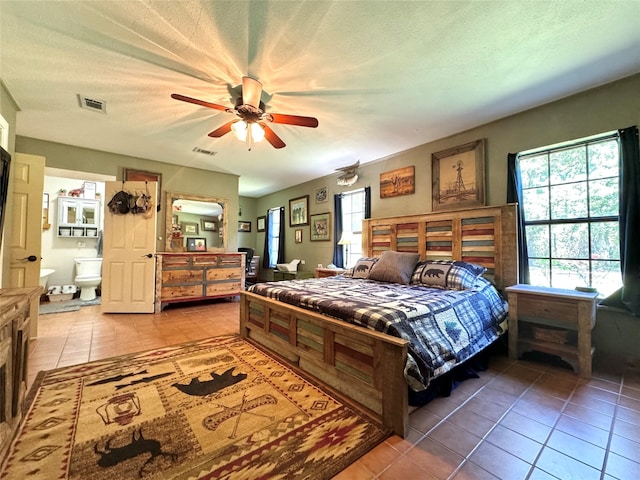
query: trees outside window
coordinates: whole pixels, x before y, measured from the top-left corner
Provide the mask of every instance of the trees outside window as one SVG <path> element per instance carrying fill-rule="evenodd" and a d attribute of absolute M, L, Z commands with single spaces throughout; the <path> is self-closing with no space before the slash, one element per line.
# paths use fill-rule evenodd
<path fill-rule="evenodd" d="M 601 295 L 606 296 L 618 289 L 622 284 L 620 267 L 619 216 L 619 144 L 617 134 L 610 134 L 604 137 L 579 141 L 567 146 L 519 154 L 518 161 L 522 179 L 524 216 L 531 284 L 570 289 L 580 286 L 595 287 Z"/>

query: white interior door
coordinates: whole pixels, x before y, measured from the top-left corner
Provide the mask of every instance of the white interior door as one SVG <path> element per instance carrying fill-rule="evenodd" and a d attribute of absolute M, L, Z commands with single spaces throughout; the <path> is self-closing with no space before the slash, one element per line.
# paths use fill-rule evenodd
<path fill-rule="evenodd" d="M 155 280 L 156 208 L 158 203 L 157 182 L 136 181 L 138 182 L 105 182 L 102 283 L 102 313 L 154 313 Z M 132 194 L 140 194 L 148 190 L 154 203 L 148 215 L 127 213 L 122 215 L 109 212 L 108 203 L 119 190 L 124 190 Z"/>
<path fill-rule="evenodd" d="M 7 230 L 10 234 L 10 245 L 9 286 L 13 288 L 32 287 L 39 285 L 42 230 L 42 200 L 43 196 L 45 157 L 16 153 L 12 159 L 10 169 L 13 186 L 12 203 L 12 214 L 10 218 L 10 225 Z M 30 334 L 32 338 L 37 336 L 38 312 L 39 297 L 36 297 L 31 306 L 31 319 Z"/>

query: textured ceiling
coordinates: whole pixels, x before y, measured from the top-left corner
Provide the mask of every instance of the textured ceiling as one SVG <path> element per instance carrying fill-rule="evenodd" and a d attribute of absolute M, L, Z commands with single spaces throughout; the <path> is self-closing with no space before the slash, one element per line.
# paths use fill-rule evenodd
<path fill-rule="evenodd" d="M 0 1 L 0 76 L 18 103 L 17 134 L 57 142 L 240 175 L 240 195 L 259 196 L 324 175 L 358 160 L 365 163 L 640 71 L 640 1 L 378 1 L 83 1 Z M 233 118 L 231 114 L 173 100 L 173 92 L 229 106 L 244 74 L 262 81 L 267 111 L 318 117 L 318 129 L 273 124 L 272 128 L 288 146 L 278 151 L 263 141 L 250 151 L 230 134 L 215 140 L 206 134 Z M 80 109 L 77 93 L 107 102 L 107 115 Z M 192 152 L 194 146 L 218 153 L 212 157 Z"/>

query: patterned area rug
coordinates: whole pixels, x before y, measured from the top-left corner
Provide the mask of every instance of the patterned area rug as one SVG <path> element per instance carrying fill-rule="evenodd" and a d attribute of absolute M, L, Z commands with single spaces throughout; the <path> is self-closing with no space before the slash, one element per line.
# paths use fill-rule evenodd
<path fill-rule="evenodd" d="M 21 430 L 12 445 L 0 474 L 0 478 L 101 480 L 130 479 L 329 479 L 386 438 L 389 433 L 238 336 L 222 336 L 199 341 L 40 373 L 26 401 L 32 402 Z"/>

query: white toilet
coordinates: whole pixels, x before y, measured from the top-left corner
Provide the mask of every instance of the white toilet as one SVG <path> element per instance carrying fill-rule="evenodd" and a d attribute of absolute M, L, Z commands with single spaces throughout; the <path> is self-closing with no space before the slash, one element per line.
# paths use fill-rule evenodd
<path fill-rule="evenodd" d="M 102 258 L 75 258 L 76 273 L 75 284 L 79 286 L 81 290 L 80 297 L 81 300 L 92 300 L 96 298 L 96 288 L 101 284 L 101 274 Z"/>

